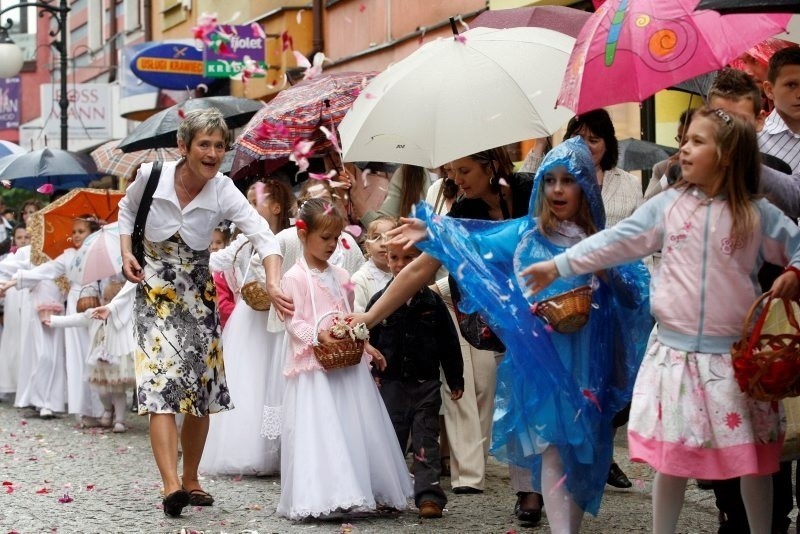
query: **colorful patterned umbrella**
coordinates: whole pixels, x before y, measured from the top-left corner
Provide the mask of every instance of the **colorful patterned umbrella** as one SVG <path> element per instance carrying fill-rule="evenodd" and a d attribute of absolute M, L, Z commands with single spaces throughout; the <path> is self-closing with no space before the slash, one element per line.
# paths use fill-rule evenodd
<path fill-rule="evenodd" d="M 71 245 L 71 233 L 74 219 L 84 215 L 91 215 L 106 222 L 116 221 L 118 217 L 118 205 L 125 192 L 99 189 L 74 189 L 36 213 L 42 216 L 41 225 L 36 225 L 35 229 L 28 229 L 31 236 L 31 254 L 42 253 L 52 260 L 57 257 Z"/>
<path fill-rule="evenodd" d="M 351 73 L 326 73 L 284 90 L 253 117 L 234 145 L 236 153 L 230 175 L 233 179 L 241 176 L 241 170 L 259 160 L 264 160 L 264 172 L 270 172 L 287 162 L 297 141 L 314 140 L 313 152 L 320 154 L 333 147 L 319 126 L 332 130 L 338 129 L 339 123 L 350 108 L 354 100 L 376 73 Z"/>
<path fill-rule="evenodd" d="M 721 15 L 711 10 L 694 11 L 699 0 L 607 0 L 591 17 L 580 33 L 570 59 L 557 102 L 579 113 L 618 103 L 642 101 L 656 92 L 698 75 L 721 68 L 757 43 L 784 30 L 789 22 L 790 14 Z"/>
<path fill-rule="evenodd" d="M 480 14 L 470 23 L 470 27 L 506 28 L 519 27 L 537 27 L 551 29 L 570 36 L 576 38 L 590 16 L 589 12 L 569 7 L 553 5 L 526 7 L 507 9 L 491 9 Z"/>
<path fill-rule="evenodd" d="M 172 161 L 180 159 L 181 155 L 177 148 L 158 148 L 126 153 L 118 149 L 119 140 L 112 140 L 92 151 L 90 155 L 95 162 L 99 172 L 128 179 L 132 178 L 141 164 L 158 161 Z"/>

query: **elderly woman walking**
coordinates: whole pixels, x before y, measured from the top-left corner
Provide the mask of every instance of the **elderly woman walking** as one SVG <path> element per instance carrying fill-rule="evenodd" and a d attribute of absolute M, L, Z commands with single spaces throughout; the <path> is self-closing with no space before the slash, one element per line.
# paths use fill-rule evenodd
<path fill-rule="evenodd" d="M 215 501 L 199 484 L 197 473 L 209 426 L 209 414 L 233 408 L 225 378 L 214 284 L 209 269 L 209 246 L 214 228 L 225 219 L 233 221 L 247 236 L 262 259 L 267 275 L 267 289 L 277 309 L 283 312 L 291 309 L 291 304 L 280 291 L 280 248 L 267 224 L 228 178 L 218 171 L 228 143 L 229 131 L 222 115 L 216 109 L 187 112 L 178 130 L 178 144 L 182 157 L 178 162 L 165 162 L 153 195 L 144 230 L 144 260 L 141 265 L 131 249 L 134 224 L 152 168 L 150 164 L 142 165 L 120 204 L 119 222 L 124 275 L 129 280 L 139 284 L 135 302 L 135 317 L 137 394 L 140 415 L 149 414 L 151 447 L 163 481 L 164 514 L 178 518 L 186 505 L 207 506 Z M 177 412 L 186 416 L 179 436 L 183 453 L 182 479 L 178 478 L 178 431 L 175 419 Z"/>

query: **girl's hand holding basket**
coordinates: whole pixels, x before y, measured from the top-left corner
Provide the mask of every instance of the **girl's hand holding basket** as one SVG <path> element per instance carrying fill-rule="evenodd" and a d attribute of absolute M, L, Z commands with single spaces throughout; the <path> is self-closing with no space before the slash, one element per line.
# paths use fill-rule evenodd
<path fill-rule="evenodd" d="M 785 298 L 794 300 L 800 297 L 800 269 L 793 266 L 788 266 L 784 273 L 775 279 L 771 288 L 771 293 L 774 298 Z"/>

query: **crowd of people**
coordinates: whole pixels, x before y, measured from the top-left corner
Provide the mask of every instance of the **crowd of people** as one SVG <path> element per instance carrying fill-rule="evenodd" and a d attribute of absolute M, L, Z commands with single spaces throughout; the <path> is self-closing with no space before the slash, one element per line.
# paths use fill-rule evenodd
<path fill-rule="evenodd" d="M 100 281 L 94 305 L 82 305 L 84 287 L 69 268 L 83 242 L 100 224 L 90 213 L 74 219 L 71 247 L 53 260 L 33 266 L 24 220 L 41 206 L 23 205 L 19 223 L 2 221 L 12 246 L 0 263 L 0 291 L 6 299 L 0 354 L 0 393 L 19 407 L 35 407 L 43 418 L 72 413 L 82 427 L 99 426 L 123 434 L 128 408 L 148 416 L 152 451 L 163 484 L 163 513 L 178 518 L 187 506 L 212 506 L 216 499 L 202 488 L 200 473 L 282 477 L 278 515 L 295 520 L 377 510 L 405 510 L 412 501 L 423 519 L 441 518 L 448 499 L 440 477 L 449 475 L 453 494 L 483 493 L 488 453 L 508 463 L 516 501 L 508 507 L 523 524 L 537 524 L 545 511 L 551 532 L 578 533 L 584 512 L 598 513 L 606 484 L 624 488 L 632 485 L 614 460 L 614 434 L 626 423 L 631 460 L 649 464 L 656 472 L 653 490 L 653 532 L 675 532 L 687 479 L 705 480 L 716 493 L 722 534 L 787 532 L 792 504 L 791 458 L 782 455 L 785 421 L 781 405 L 747 398 L 734 379 L 730 351 L 752 302 L 765 290 L 789 299 L 800 296 L 800 50 L 792 45 L 772 54 L 761 86 L 749 73 L 729 68 L 719 73 L 704 106 L 681 116 L 678 155 L 658 164 L 644 195 L 641 180 L 618 167 L 618 144 L 610 115 L 602 108 L 572 118 L 561 143 L 542 139 L 518 172 L 503 146 L 466 155 L 432 171 L 405 164 L 395 170 L 382 205 L 355 214 L 345 194 L 354 173 L 342 168 L 334 180 L 307 180 L 296 195 L 284 180 L 256 180 L 243 195 L 219 170 L 230 134 L 221 114 L 213 110 L 187 112 L 178 130 L 180 161 L 143 165 L 119 206 L 122 274 Z M 590 300 L 590 308 L 561 322 L 546 312 L 566 294 Z M 356 360 L 329 368 L 318 351 L 356 351 Z"/>

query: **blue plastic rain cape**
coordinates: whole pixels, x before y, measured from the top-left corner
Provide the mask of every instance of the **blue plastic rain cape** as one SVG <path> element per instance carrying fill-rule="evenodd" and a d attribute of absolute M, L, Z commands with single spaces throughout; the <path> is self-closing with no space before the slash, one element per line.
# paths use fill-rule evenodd
<path fill-rule="evenodd" d="M 436 216 L 429 205 L 420 202 L 415 215 L 427 223 L 429 238 L 417 246 L 441 261 L 455 278 L 464 296 L 460 307 L 466 312 L 479 311 L 508 349 L 498 369 L 493 432 L 492 453 L 496 458 L 532 470 L 534 488 L 541 491 L 541 454 L 548 445 L 556 446 L 563 461 L 566 486 L 581 509 L 597 515 L 613 452 L 612 417 L 630 401 L 632 388 L 653 322 L 649 312 L 649 274 L 641 261 L 606 270 L 604 277 L 585 276 L 560 281 L 540 295 L 525 297 L 524 282 L 515 275 L 514 263 L 522 268 L 565 251 L 542 234 L 534 217 L 542 202 L 544 173 L 562 165 L 580 185 L 598 231 L 605 226 L 605 214 L 592 160 L 586 145 L 578 137 L 562 143 L 547 154 L 534 179 L 529 216 L 506 221 L 479 221 Z M 590 318 L 584 328 L 573 334 L 557 334 L 531 312 L 531 303 L 589 282 L 594 277 Z"/>

